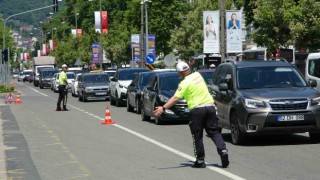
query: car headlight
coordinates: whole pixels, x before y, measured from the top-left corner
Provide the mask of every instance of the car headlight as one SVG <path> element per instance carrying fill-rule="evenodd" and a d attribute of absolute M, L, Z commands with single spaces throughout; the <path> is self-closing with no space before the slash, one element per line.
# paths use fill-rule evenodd
<path fill-rule="evenodd" d="M 311 105 L 316 105 L 320 106 L 320 97 L 318 97 L 311 100 Z"/>
<path fill-rule="evenodd" d="M 247 108 L 251 108 L 255 109 L 258 108 L 262 108 L 266 107 L 263 101 L 260 101 L 252 99 L 244 99 L 245 105 Z"/>
<path fill-rule="evenodd" d="M 160 101 L 165 102 L 166 102 L 170 99 L 168 97 L 161 95 L 159 95 Z"/>
<path fill-rule="evenodd" d="M 87 92 L 93 92 L 93 88 L 91 87 L 86 87 L 85 90 Z"/>

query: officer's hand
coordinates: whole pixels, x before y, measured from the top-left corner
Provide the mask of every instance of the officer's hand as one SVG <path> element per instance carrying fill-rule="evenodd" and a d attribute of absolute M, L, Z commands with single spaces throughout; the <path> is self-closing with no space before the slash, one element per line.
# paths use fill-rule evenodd
<path fill-rule="evenodd" d="M 155 116 L 159 117 L 164 111 L 163 107 L 161 106 L 157 106 L 159 107 L 155 107 L 155 108 L 154 112 L 153 112 Z"/>

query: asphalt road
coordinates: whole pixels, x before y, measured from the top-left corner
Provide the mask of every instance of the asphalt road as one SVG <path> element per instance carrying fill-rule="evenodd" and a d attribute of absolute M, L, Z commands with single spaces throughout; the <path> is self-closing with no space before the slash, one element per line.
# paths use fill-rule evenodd
<path fill-rule="evenodd" d="M 213 142 L 208 138 L 203 138 L 206 150 L 206 161 L 209 165 L 204 169 L 194 169 L 190 167 L 194 159 L 190 131 L 187 124 L 173 123 L 157 126 L 153 121 L 147 122 L 141 121 L 140 115 L 126 112 L 126 107 L 118 108 L 110 105 L 109 101 L 80 102 L 70 94 L 68 101 L 70 112 L 54 112 L 58 95 L 47 89 L 41 90 L 28 83 L 16 83 L 17 90 L 21 93 L 22 104 L 3 105 L 4 99 L 0 100 L 0 118 L 2 122 L 3 145 L 0 151 L 4 151 L 5 159 L 5 170 L 0 170 L 0 175 L 6 174 L 7 178 L 20 179 L 96 179 L 121 180 L 128 179 L 133 180 L 172 179 L 176 180 L 213 179 L 250 179 L 254 180 L 283 179 L 319 179 L 320 175 L 319 150 L 319 144 L 313 144 L 306 134 L 282 135 L 252 138 L 246 146 L 236 146 L 231 144 L 230 131 L 223 130 L 223 136 L 227 143 L 230 159 L 230 166 L 224 170 L 220 166 L 221 162 Z M 100 125 L 104 119 L 106 106 L 110 107 L 111 116 L 116 125 Z"/>

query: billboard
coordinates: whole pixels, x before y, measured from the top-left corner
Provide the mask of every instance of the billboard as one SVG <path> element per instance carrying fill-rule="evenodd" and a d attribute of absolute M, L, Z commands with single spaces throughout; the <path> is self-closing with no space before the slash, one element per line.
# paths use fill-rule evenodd
<path fill-rule="evenodd" d="M 242 44 L 242 27 L 241 29 L 242 12 L 240 11 L 227 11 L 226 14 L 226 26 L 227 28 L 226 37 L 227 53 L 239 53 L 243 51 Z"/>
<path fill-rule="evenodd" d="M 219 11 L 204 11 L 203 14 L 203 33 L 204 37 L 203 44 L 203 53 L 220 53 L 220 36 L 219 38 L 220 32 L 219 34 L 220 28 L 220 15 Z"/>
<path fill-rule="evenodd" d="M 131 37 L 131 41 L 130 45 L 131 44 L 132 60 L 136 61 L 134 62 L 139 62 L 141 57 L 140 52 L 140 34 L 132 34 Z"/>
<path fill-rule="evenodd" d="M 156 57 L 156 39 L 155 34 L 148 34 L 148 55 L 151 54 L 155 57 Z"/>
<path fill-rule="evenodd" d="M 100 61 L 100 45 L 96 43 L 92 44 L 92 64 L 97 63 L 101 62 Z"/>

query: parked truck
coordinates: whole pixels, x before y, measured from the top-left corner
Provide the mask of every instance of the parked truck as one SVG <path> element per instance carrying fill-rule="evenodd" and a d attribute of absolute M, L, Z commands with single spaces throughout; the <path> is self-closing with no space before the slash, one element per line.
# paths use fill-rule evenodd
<path fill-rule="evenodd" d="M 33 68 L 34 76 L 34 80 L 33 82 L 35 87 L 38 87 L 39 85 L 39 73 L 40 69 L 47 68 L 54 68 L 55 62 L 55 57 L 49 56 L 41 56 L 39 57 L 34 57 L 33 60 Z"/>

